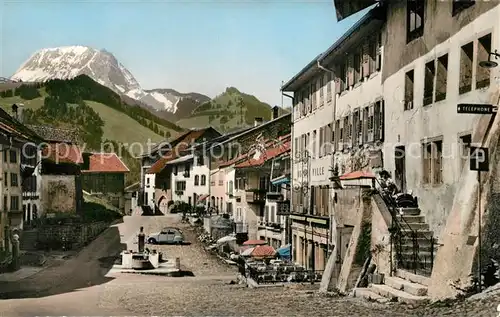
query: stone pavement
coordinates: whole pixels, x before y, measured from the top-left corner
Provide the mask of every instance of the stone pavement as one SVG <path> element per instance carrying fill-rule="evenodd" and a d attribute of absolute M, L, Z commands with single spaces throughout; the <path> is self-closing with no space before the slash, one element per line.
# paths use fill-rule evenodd
<path fill-rule="evenodd" d="M 110 233 L 105 233 L 74 259 L 67 261 L 58 268 L 46 270 L 25 279 L 28 283 L 28 291 L 22 299 L 12 299 L 0 300 L 0 311 L 6 316 L 47 315 L 112 315 L 116 316 L 145 315 L 170 316 L 174 315 L 191 316 L 329 316 L 443 316 L 447 315 L 462 316 L 497 316 L 496 308 L 500 300 L 500 294 L 482 300 L 435 304 L 419 307 L 412 307 L 396 303 L 380 304 L 347 297 L 329 297 L 310 290 L 310 285 L 291 287 L 249 289 L 241 285 L 230 284 L 230 280 L 236 280 L 236 269 L 222 263 L 204 251 L 193 232 L 175 218 L 169 217 L 138 217 L 138 219 L 126 219 L 124 224 L 120 224 L 120 240 Z M 195 276 L 178 278 L 127 274 L 120 274 L 98 284 L 98 277 L 107 273 L 99 264 L 99 257 L 113 255 L 119 245 L 118 240 L 127 241 L 133 244 L 133 238 L 142 224 L 147 234 L 169 225 L 181 227 L 193 245 L 181 246 L 153 246 L 168 257 L 180 256 L 182 264 L 188 269 L 192 270 Z M 50 288 L 52 296 L 36 298 L 37 291 Z M 0 287 L 0 293 L 3 289 L 3 283 Z"/>

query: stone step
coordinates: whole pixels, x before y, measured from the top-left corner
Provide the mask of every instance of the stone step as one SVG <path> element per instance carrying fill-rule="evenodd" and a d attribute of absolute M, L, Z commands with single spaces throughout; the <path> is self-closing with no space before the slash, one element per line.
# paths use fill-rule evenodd
<path fill-rule="evenodd" d="M 425 221 L 425 216 L 419 215 L 401 215 L 397 218 L 401 221 L 403 220 L 407 222 L 408 223 L 424 223 Z"/>
<path fill-rule="evenodd" d="M 365 300 L 372 301 L 383 302 L 387 302 L 389 299 L 373 292 L 368 288 L 356 288 L 354 289 L 353 290 L 353 297 L 367 299 Z"/>
<path fill-rule="evenodd" d="M 411 243 L 406 243 L 401 246 L 403 253 L 412 253 L 413 251 L 413 244 Z M 420 244 L 420 240 L 419 242 L 419 252 L 430 252 L 432 249 L 430 243 L 426 244 Z M 434 249 L 436 250 L 437 247 L 435 245 Z"/>
<path fill-rule="evenodd" d="M 389 276 L 390 277 L 386 277 L 384 281 L 385 285 L 389 286 L 395 289 L 403 291 L 412 295 L 419 296 L 426 296 L 427 294 L 427 286 L 422 285 L 403 279 L 399 277 Z"/>
<path fill-rule="evenodd" d="M 412 230 L 423 231 L 429 231 L 429 224 L 423 222 L 415 223 L 414 223 L 407 222 L 402 224 L 404 228 L 409 226 Z"/>
<path fill-rule="evenodd" d="M 426 236 L 420 235 L 420 237 L 417 233 L 417 241 L 416 241 L 419 246 L 431 246 L 431 239 Z M 413 245 L 413 239 L 411 235 L 407 235 L 402 237 L 402 241 L 401 241 L 403 245 Z M 437 243 L 435 240 L 434 244 L 437 248 Z"/>
<path fill-rule="evenodd" d="M 412 239 L 413 235 L 412 232 L 415 232 L 417 238 L 425 238 L 431 240 L 429 239 L 433 236 L 433 232 L 429 230 L 419 230 L 411 229 L 406 226 L 406 224 L 402 224 L 402 228 L 403 234 L 404 234 L 403 239 Z"/>
<path fill-rule="evenodd" d="M 397 269 L 395 275 L 400 278 L 407 280 L 411 282 L 426 286 L 430 286 L 430 278 L 425 276 L 415 274 L 404 270 L 398 269 Z"/>
<path fill-rule="evenodd" d="M 400 290 L 395 289 L 387 285 L 381 284 L 371 284 L 369 287 L 370 290 L 375 293 L 384 297 L 388 298 L 392 301 L 396 300 L 396 301 L 408 304 L 416 304 L 428 301 L 429 298 L 426 296 L 416 296 L 405 292 Z"/>
<path fill-rule="evenodd" d="M 397 208 L 397 210 L 400 214 L 405 215 L 420 215 L 421 212 L 419 208 Z"/>

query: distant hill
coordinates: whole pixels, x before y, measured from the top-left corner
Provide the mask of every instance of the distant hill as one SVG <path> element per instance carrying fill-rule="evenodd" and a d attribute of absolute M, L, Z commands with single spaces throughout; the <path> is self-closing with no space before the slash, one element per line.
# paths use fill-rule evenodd
<path fill-rule="evenodd" d="M 228 87 L 224 92 L 213 99 L 201 104 L 193 110 L 189 117 L 176 121 L 177 124 L 185 128 L 196 128 L 210 125 L 222 133 L 231 131 L 238 127 L 253 125 L 255 117 L 260 117 L 267 121 L 272 118 L 272 109 L 270 105 L 261 101 L 254 96 L 241 92 L 236 87 Z"/>
<path fill-rule="evenodd" d="M 121 145 L 137 143 L 145 144 L 149 142 L 156 143 L 184 131 L 181 127 L 163 118 L 156 116 L 140 105 L 134 104 L 135 100 L 127 99 L 95 81 L 86 75 L 81 75 L 69 80 L 50 80 L 43 83 L 21 84 L 16 87 L 0 85 L 0 106 L 10 113 L 12 104 L 21 102 L 25 107 L 23 114 L 24 122 L 28 124 L 47 125 L 64 128 L 78 128 L 88 150 L 101 151 L 101 144 L 106 141 L 114 143 L 117 151 L 122 151 L 121 155 L 131 171 L 127 184 L 135 182 L 139 179 L 140 163 L 132 156 L 139 154 L 140 146 L 134 146 L 131 153 Z"/>

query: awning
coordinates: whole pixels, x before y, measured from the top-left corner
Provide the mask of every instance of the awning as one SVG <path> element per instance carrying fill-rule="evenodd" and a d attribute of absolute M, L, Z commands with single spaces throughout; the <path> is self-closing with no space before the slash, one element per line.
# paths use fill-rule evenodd
<path fill-rule="evenodd" d="M 284 176 L 276 178 L 272 180 L 271 181 L 272 185 L 279 185 L 286 184 L 290 184 L 290 179 L 288 177 Z"/>
<path fill-rule="evenodd" d="M 277 253 L 278 253 L 280 257 L 287 259 L 291 258 L 291 244 L 288 244 L 284 246 L 278 249 L 277 248 Z"/>
<path fill-rule="evenodd" d="M 267 242 L 262 240 L 248 240 L 244 242 L 243 245 L 247 246 L 258 245 L 263 245 L 267 244 Z"/>
<path fill-rule="evenodd" d="M 248 248 L 241 252 L 241 256 L 251 256 L 251 255 L 254 250 L 254 248 Z"/>
<path fill-rule="evenodd" d="M 217 239 L 217 244 L 221 244 L 234 241 L 236 240 L 236 237 L 231 235 L 230 235 L 219 239 L 218 241 Z"/>
<path fill-rule="evenodd" d="M 207 194 L 203 195 L 202 195 L 198 198 L 198 202 L 202 202 L 203 201 L 208 197 L 210 196 Z"/>

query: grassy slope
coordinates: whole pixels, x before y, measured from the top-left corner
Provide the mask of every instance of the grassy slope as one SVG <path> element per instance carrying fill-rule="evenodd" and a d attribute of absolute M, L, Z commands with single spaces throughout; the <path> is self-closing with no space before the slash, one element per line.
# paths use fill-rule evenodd
<path fill-rule="evenodd" d="M 89 101 L 85 102 L 96 111 L 105 122 L 103 138 L 113 140 L 122 143 L 129 143 L 138 142 L 144 144 L 149 140 L 154 143 L 162 141 L 164 138 L 149 129 L 139 124 L 135 120 L 123 113 L 100 103 Z M 0 106 L 9 113 L 11 112 L 11 105 L 14 103 L 23 103 L 25 107 L 34 110 L 40 108 L 43 104 L 45 93 L 41 91 L 42 97 L 31 100 L 23 100 L 18 96 L 7 98 L 0 98 Z M 171 131 L 172 135 L 177 135 L 176 131 Z M 137 154 L 138 147 L 133 148 Z"/>
<path fill-rule="evenodd" d="M 191 117 L 180 120 L 176 123 L 183 127 L 188 128 L 201 127 L 210 125 L 217 129 L 222 133 L 233 128 L 253 124 L 254 117 L 263 117 L 265 121 L 271 119 L 271 105 L 260 101 L 256 97 L 239 91 L 233 87 L 229 87 L 221 94 L 209 102 L 201 105 L 193 111 Z M 226 117 L 229 121 L 225 123 L 221 123 L 222 117 Z M 240 99 L 243 103 L 243 114 L 240 108 Z M 212 121 L 208 121 L 212 115 Z"/>

